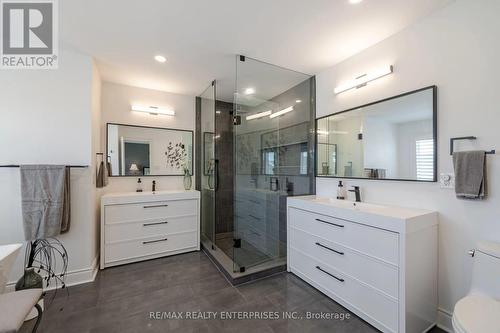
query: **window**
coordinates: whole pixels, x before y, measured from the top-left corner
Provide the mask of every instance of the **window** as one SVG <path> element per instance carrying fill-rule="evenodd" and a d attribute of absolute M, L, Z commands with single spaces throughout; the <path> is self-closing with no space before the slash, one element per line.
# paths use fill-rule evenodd
<path fill-rule="evenodd" d="M 434 180 L 434 139 L 426 139 L 424 140 L 416 140 L 416 174 L 417 180 L 428 181 Z"/>
<path fill-rule="evenodd" d="M 273 150 L 265 150 L 263 155 L 264 159 L 264 174 L 269 175 L 274 175 L 275 163 L 276 152 Z"/>

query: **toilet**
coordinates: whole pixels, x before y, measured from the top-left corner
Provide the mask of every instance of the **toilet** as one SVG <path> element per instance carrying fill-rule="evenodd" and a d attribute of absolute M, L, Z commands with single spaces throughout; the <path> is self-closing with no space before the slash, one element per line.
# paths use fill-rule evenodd
<path fill-rule="evenodd" d="M 474 259 L 471 289 L 468 295 L 457 302 L 454 309 L 452 323 L 455 333 L 500 333 L 500 243 L 490 242 L 480 242 L 476 250 L 470 252 Z"/>

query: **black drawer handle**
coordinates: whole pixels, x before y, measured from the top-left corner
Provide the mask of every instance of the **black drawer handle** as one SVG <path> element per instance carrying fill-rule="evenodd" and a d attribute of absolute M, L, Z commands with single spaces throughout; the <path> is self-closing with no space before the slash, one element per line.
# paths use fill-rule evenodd
<path fill-rule="evenodd" d="M 321 247 L 329 250 L 340 255 L 344 255 L 344 252 L 338 251 L 322 244 L 318 242 L 315 243 L 315 244 Z"/>
<path fill-rule="evenodd" d="M 150 244 L 160 242 L 166 241 L 169 239 L 165 238 L 163 239 L 153 240 L 149 241 L 145 241 L 141 242 L 144 244 Z"/>
<path fill-rule="evenodd" d="M 158 205 L 152 205 L 148 206 L 144 206 L 142 207 L 146 209 L 151 208 L 166 207 L 169 205 L 167 204 L 162 204 Z"/>
<path fill-rule="evenodd" d="M 157 225 L 166 224 L 169 222 L 167 221 L 161 221 L 163 222 L 159 222 L 145 223 L 143 225 L 144 227 Z"/>
<path fill-rule="evenodd" d="M 344 228 L 344 225 L 342 225 L 330 222 L 316 218 L 315 220 L 319 222 L 325 223 L 331 225 L 341 228 Z"/>
<path fill-rule="evenodd" d="M 334 278 L 340 282 L 344 282 L 345 280 L 334 275 L 324 270 L 319 266 L 316 266 L 317 269 L 330 276 Z"/>

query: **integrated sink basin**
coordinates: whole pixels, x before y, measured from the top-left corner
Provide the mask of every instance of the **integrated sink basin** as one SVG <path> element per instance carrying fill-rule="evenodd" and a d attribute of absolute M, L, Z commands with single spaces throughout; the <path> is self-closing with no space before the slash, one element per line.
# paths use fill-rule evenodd
<path fill-rule="evenodd" d="M 434 212 L 422 209 L 392 206 L 361 202 L 355 202 L 347 200 L 339 200 L 334 198 L 311 195 L 308 196 L 303 196 L 289 197 L 288 202 L 299 208 L 308 209 L 314 207 L 314 211 L 320 214 L 332 215 L 338 218 L 351 221 L 356 220 L 367 225 L 371 225 L 390 229 L 395 228 L 403 233 L 408 228 L 421 228 L 420 217 L 436 214 Z"/>
<path fill-rule="evenodd" d="M 8 245 L 0 245 L 0 294 L 4 292 L 4 289 L 7 282 L 10 271 L 15 261 L 17 254 L 22 246 L 22 244 L 10 244 Z"/>

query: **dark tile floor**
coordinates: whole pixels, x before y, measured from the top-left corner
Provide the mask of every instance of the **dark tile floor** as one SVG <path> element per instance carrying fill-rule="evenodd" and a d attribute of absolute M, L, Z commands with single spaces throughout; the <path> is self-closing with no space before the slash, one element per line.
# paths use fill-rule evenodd
<path fill-rule="evenodd" d="M 245 311 L 272 312 L 295 311 L 300 315 L 304 315 L 306 311 L 345 314 L 349 312 L 292 274 L 284 273 L 236 287 L 230 285 L 202 251 L 111 268 L 99 272 L 95 282 L 69 288 L 70 294 L 68 299 L 62 291 L 57 294 L 55 299 L 45 312 L 39 332 L 48 333 L 69 332 L 73 333 L 152 332 L 257 332 L 261 333 L 274 332 L 377 332 L 374 328 L 353 315 L 347 320 L 286 320 L 282 318 L 273 320 L 253 319 L 233 320 L 169 319 L 161 320 L 149 318 L 151 312 L 213 311 L 220 316 L 222 311 Z M 21 332 L 29 332 L 33 322 L 24 324 Z M 440 332 L 435 328 L 432 332 Z"/>

